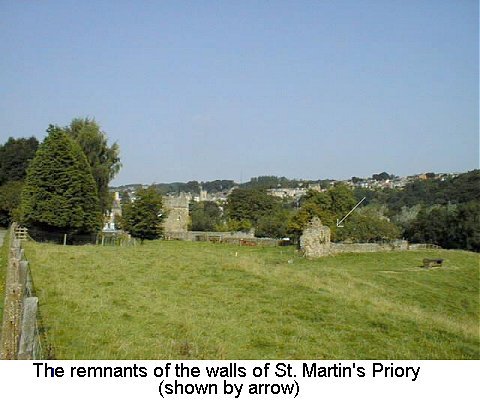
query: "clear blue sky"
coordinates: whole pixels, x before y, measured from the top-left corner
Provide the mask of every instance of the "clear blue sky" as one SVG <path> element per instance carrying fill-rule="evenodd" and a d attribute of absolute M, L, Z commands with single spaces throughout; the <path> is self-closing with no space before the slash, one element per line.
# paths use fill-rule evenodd
<path fill-rule="evenodd" d="M 478 2 L 465 0 L 289 1 L 85 1 L 34 1 L 0 0 L 0 139 L 35 135 L 41 140 L 49 123 L 65 125 L 74 117 L 93 116 L 112 140 L 119 143 L 124 167 L 113 184 L 223 179 L 246 180 L 252 176 L 271 175 L 313 179 L 365 176 L 384 171 L 404 175 L 428 171 L 443 172 L 464 171 L 479 167 L 479 83 Z"/>

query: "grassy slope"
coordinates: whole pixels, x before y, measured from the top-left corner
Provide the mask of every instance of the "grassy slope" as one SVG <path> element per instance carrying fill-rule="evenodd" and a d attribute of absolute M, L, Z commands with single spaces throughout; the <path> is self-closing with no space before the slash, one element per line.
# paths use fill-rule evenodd
<path fill-rule="evenodd" d="M 27 243 L 26 254 L 31 263 L 43 318 L 57 358 L 103 359 L 181 359 L 185 358 L 236 359 L 444 359 L 479 358 L 479 254 L 458 251 L 435 251 L 362 254 L 348 254 L 311 261 L 296 256 L 291 248 L 248 248 L 204 243 L 152 242 L 134 248 L 92 247 L 68 247 Z M 422 257 L 441 257 L 445 259 L 445 267 L 429 270 L 420 269 Z"/>

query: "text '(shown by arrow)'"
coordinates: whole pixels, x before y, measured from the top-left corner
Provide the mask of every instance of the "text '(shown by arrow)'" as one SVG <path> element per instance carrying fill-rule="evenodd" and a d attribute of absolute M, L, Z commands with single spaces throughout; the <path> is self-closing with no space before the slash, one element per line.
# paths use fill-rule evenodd
<path fill-rule="evenodd" d="M 366 198 L 367 197 L 363 197 L 351 210 L 339 221 L 337 218 L 337 224 L 336 222 L 337 227 L 342 227 L 344 226 L 340 224 L 358 207 Z"/>

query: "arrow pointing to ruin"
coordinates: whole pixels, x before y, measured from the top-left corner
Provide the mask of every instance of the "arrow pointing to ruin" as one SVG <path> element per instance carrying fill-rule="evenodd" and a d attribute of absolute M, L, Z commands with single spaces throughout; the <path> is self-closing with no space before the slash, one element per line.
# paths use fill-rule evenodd
<path fill-rule="evenodd" d="M 337 218 L 337 224 L 336 222 L 337 227 L 342 227 L 344 226 L 340 224 L 358 207 L 366 198 L 367 197 L 363 197 L 345 216 L 339 221 Z"/>

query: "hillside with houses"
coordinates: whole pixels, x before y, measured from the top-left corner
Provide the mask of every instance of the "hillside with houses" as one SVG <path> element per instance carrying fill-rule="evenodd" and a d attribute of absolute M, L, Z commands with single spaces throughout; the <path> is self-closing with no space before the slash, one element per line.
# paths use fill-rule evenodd
<path fill-rule="evenodd" d="M 164 224 L 168 237 L 176 237 L 188 231 L 236 231 L 251 232 L 253 236 L 279 239 L 289 236 L 295 243 L 295 218 L 308 208 L 308 204 L 317 201 L 318 208 L 314 211 L 308 209 L 309 217 L 319 216 L 334 229 L 334 238 L 353 242 L 394 240 L 402 238 L 415 242 L 425 242 L 448 247 L 478 249 L 475 235 L 466 243 L 462 243 L 451 234 L 460 222 L 451 220 L 453 213 L 460 210 L 470 218 L 478 206 L 478 193 L 476 189 L 480 181 L 479 170 L 466 173 L 424 173 L 400 177 L 384 172 L 364 178 L 354 177 L 347 180 L 324 179 L 314 181 L 271 176 L 252 177 L 248 182 L 236 183 L 231 180 L 219 180 L 207 182 L 192 181 L 185 183 L 178 182 L 150 185 L 163 195 L 166 212 L 166 220 Z M 121 216 L 121 205 L 135 200 L 137 190 L 146 189 L 149 185 L 133 184 L 109 188 L 114 195 L 113 206 L 104 230 L 108 231 L 115 230 L 115 216 Z M 331 214 L 336 207 L 335 193 L 340 187 L 350 198 L 346 201 L 344 213 L 357 202 L 361 202 L 356 212 L 348 221 L 346 229 L 341 229 L 333 224 L 335 220 Z M 445 225 L 433 232 L 431 227 L 425 226 L 425 220 L 432 213 L 442 212 L 446 206 L 450 215 L 444 215 L 440 222 Z M 243 193 L 246 201 L 256 210 L 249 214 L 246 209 L 239 213 L 228 204 L 235 200 L 235 193 Z M 357 234 L 366 223 L 369 230 L 379 231 L 369 236 Z M 321 197 L 331 197 L 334 206 L 322 203 Z M 340 212 L 337 219 L 344 217 Z M 270 214 L 265 216 L 265 209 Z"/>

